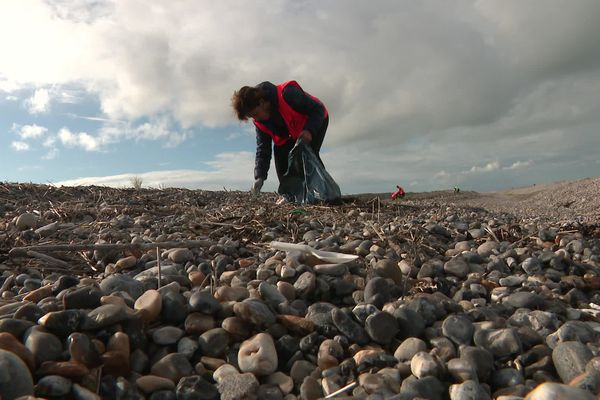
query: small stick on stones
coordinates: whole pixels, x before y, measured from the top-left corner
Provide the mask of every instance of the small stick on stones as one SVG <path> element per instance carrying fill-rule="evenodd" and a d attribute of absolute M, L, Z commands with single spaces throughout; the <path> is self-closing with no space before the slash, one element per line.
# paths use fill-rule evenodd
<path fill-rule="evenodd" d="M 357 384 L 356 381 L 354 381 L 346 386 L 326 396 L 325 399 L 329 399 L 333 398 L 338 395 L 349 390 L 354 388 Z"/>
<path fill-rule="evenodd" d="M 161 267 L 160 256 L 159 247 L 156 247 L 157 260 L 158 272 L 158 288 L 160 289 L 162 285 L 162 274 Z"/>

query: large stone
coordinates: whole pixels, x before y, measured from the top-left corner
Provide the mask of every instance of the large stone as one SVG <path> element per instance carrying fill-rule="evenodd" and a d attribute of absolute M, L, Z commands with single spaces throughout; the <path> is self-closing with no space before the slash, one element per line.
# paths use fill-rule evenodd
<path fill-rule="evenodd" d="M 160 315 L 162 307 L 162 299 L 160 293 L 156 290 L 153 289 L 145 291 L 135 302 L 134 307 L 135 310 L 139 311 L 143 319 L 147 322 L 152 322 L 156 320 Z"/>
<path fill-rule="evenodd" d="M 229 374 L 224 377 L 218 385 L 218 390 L 221 396 L 221 400 L 234 400 L 251 399 L 255 398 L 260 384 L 254 374 L 250 373 L 244 373 L 242 374 Z"/>
<path fill-rule="evenodd" d="M 483 387 L 473 380 L 469 380 L 460 384 L 456 384 L 451 386 L 449 390 L 451 400 L 490 400 L 491 398 L 489 394 L 483 389 Z"/>
<path fill-rule="evenodd" d="M 401 285 L 403 281 L 403 275 L 397 262 L 389 259 L 382 259 L 377 262 L 374 267 L 374 273 L 381 277 L 386 278 L 393 280 L 396 285 Z"/>
<path fill-rule="evenodd" d="M 463 315 L 450 315 L 443 321 L 442 328 L 442 333 L 457 345 L 465 344 L 470 345 L 473 335 L 474 329 L 472 321 L 467 317 Z"/>
<path fill-rule="evenodd" d="M 234 305 L 233 310 L 238 317 L 259 327 L 266 327 L 270 326 L 276 322 L 276 317 L 266 304 L 259 300 L 253 299 L 247 299 Z"/>
<path fill-rule="evenodd" d="M 177 353 L 171 353 L 162 358 L 151 367 L 151 374 L 169 379 L 176 383 L 183 377 L 191 375 L 194 370 L 185 355 Z"/>
<path fill-rule="evenodd" d="M 482 347 L 490 351 L 495 357 L 505 357 L 519 354 L 522 350 L 522 344 L 519 336 L 516 330 L 511 328 L 507 328 L 505 329 L 481 329 L 474 334 L 474 343 L 478 346 Z"/>
<path fill-rule="evenodd" d="M 61 356 L 63 349 L 61 341 L 54 335 L 48 332 L 42 326 L 34 326 L 25 335 L 25 345 L 31 352 L 34 355 L 37 365 L 41 365 L 44 361 L 53 361 L 58 360 Z"/>
<path fill-rule="evenodd" d="M 184 377 L 179 381 L 176 390 L 177 400 L 216 400 L 220 399 L 218 389 L 212 384 L 200 376 L 196 375 Z"/>
<path fill-rule="evenodd" d="M 525 397 L 525 400 L 593 400 L 596 398 L 591 392 L 577 388 L 571 387 L 563 384 L 547 382 L 538 386 Z"/>
<path fill-rule="evenodd" d="M 569 383 L 571 380 L 584 371 L 587 364 L 593 357 L 591 350 L 581 342 L 570 341 L 560 343 L 552 350 L 552 359 L 557 372 L 564 383 Z"/>
<path fill-rule="evenodd" d="M 332 318 L 333 322 L 338 330 L 343 334 L 351 341 L 360 345 L 366 345 L 370 340 L 368 335 L 362 326 L 357 323 L 348 315 L 343 311 L 336 308 L 331 311 Z"/>
<path fill-rule="evenodd" d="M 104 294 L 108 295 L 114 292 L 123 291 L 129 294 L 134 300 L 141 296 L 144 292 L 144 287 L 142 283 L 134 279 L 127 275 L 119 274 L 113 274 L 106 278 L 100 283 L 100 287 Z"/>
<path fill-rule="evenodd" d="M 57 397 L 61 398 L 66 396 L 71 390 L 72 386 L 71 380 L 57 375 L 49 375 L 44 377 L 39 380 L 35 387 L 35 392 L 36 396 L 41 396 L 54 398 Z"/>
<path fill-rule="evenodd" d="M 0 350 L 0 398 L 10 400 L 12 400 L 22 396 L 33 395 L 34 391 L 33 380 L 30 372 L 27 366 L 21 359 L 11 352 L 4 350 Z"/>
<path fill-rule="evenodd" d="M 241 344 L 238 354 L 238 363 L 239 367 L 242 372 L 250 372 L 256 375 L 261 376 L 269 375 L 276 371 L 278 363 L 278 357 L 273 339 L 269 334 L 259 333 Z"/>
<path fill-rule="evenodd" d="M 392 315 L 386 312 L 378 312 L 366 318 L 365 325 L 366 331 L 373 341 L 385 345 L 390 344 L 395 337 L 399 330 L 397 321 Z"/>

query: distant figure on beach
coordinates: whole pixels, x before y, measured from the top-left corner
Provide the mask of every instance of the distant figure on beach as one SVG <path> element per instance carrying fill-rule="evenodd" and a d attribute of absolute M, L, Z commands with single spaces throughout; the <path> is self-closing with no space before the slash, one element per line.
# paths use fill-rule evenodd
<path fill-rule="evenodd" d="M 298 137 L 310 146 L 322 164 L 319 153 L 329 122 L 328 111 L 322 102 L 317 98 L 304 91 L 296 81 L 290 81 L 277 85 L 267 81 L 254 86 L 244 86 L 234 93 L 232 99 L 232 105 L 237 117 L 241 121 L 245 121 L 251 118 L 256 128 L 256 152 L 254 174 L 254 182 L 251 189 L 252 193 L 259 193 L 267 177 L 273 152 L 277 175 L 280 183 L 288 167 L 288 156 Z M 280 185 L 279 193 L 284 195 Z"/>
<path fill-rule="evenodd" d="M 456 194 L 460 193 L 460 188 L 457 186 L 455 186 L 454 189 L 454 193 Z"/>

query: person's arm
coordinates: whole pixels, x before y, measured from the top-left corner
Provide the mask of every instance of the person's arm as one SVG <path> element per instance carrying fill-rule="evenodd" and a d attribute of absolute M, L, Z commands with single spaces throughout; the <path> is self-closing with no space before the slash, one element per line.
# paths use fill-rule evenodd
<path fill-rule="evenodd" d="M 316 134 L 324 121 L 326 112 L 323 104 L 309 96 L 298 86 L 289 85 L 284 88 L 283 96 L 286 101 L 295 111 L 308 116 L 308 118 L 303 128 L 303 131 L 307 131 L 312 135 Z"/>
<path fill-rule="evenodd" d="M 272 152 L 272 140 L 270 136 L 262 131 L 257 127 L 256 130 L 256 138 L 257 142 L 255 162 L 254 177 L 256 179 L 262 179 L 266 181 L 270 164 Z"/>

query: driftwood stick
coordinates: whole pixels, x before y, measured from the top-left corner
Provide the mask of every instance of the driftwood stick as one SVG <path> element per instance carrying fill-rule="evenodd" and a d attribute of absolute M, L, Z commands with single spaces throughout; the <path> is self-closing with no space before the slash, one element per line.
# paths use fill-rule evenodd
<path fill-rule="evenodd" d="M 160 258 L 160 252 L 158 247 L 156 247 L 157 264 L 158 268 L 158 289 L 160 289 L 162 285 L 161 286 L 162 280 L 161 261 Z"/>
<path fill-rule="evenodd" d="M 64 268 L 69 268 L 70 264 L 66 262 L 39 252 L 31 250 L 30 250 L 26 252 L 27 256 L 39 259 L 47 262 L 50 264 Z"/>
<path fill-rule="evenodd" d="M 104 243 L 100 244 L 67 244 L 45 245 L 18 247 L 12 248 L 9 252 L 9 257 L 25 257 L 29 251 L 49 252 L 58 251 L 77 251 L 100 250 L 128 250 L 132 249 L 145 250 L 157 248 L 174 248 L 181 247 L 186 248 L 209 247 L 211 243 L 207 240 L 191 240 L 187 241 L 173 241 L 153 243 L 147 243 L 135 244 L 131 243 L 119 244 Z"/>
<path fill-rule="evenodd" d="M 324 398 L 326 399 L 330 399 L 336 397 L 336 396 L 349 390 L 354 388 L 357 384 L 356 380 L 355 382 L 354 380 L 353 382 L 328 395 Z"/>

